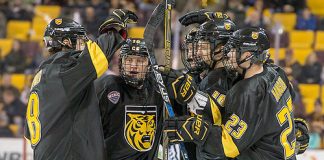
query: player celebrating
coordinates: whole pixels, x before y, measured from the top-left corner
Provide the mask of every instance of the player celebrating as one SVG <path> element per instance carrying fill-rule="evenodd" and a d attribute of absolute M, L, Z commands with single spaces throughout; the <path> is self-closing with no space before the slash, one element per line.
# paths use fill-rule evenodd
<path fill-rule="evenodd" d="M 203 113 L 215 124 L 220 124 L 221 120 L 221 116 L 224 109 L 223 107 L 223 103 L 225 99 L 226 93 L 231 87 L 234 82 L 235 74 L 232 74 L 224 69 L 224 66 L 221 60 L 223 55 L 219 54 L 209 54 L 211 50 L 209 46 L 215 46 L 215 42 L 219 43 L 219 48 L 223 47 L 227 40 L 230 34 L 233 30 L 225 28 L 234 28 L 233 24 L 226 22 L 221 25 L 212 25 L 218 23 L 210 23 L 214 21 L 208 21 L 201 25 L 199 30 L 197 31 L 195 43 L 198 43 L 191 48 L 195 49 L 192 57 L 196 57 L 194 62 L 190 62 L 196 66 L 201 66 L 198 68 L 204 68 L 209 70 L 208 75 L 204 78 L 199 86 L 199 90 L 209 94 L 213 98 L 212 103 L 215 105 L 210 105 L 211 108 L 208 107 L 204 109 Z M 300 119 L 295 119 L 296 127 L 297 144 L 300 144 L 296 148 L 299 154 L 303 153 L 306 149 L 308 145 L 309 138 L 307 125 L 304 120 Z M 289 89 L 289 91 L 292 95 L 292 101 L 294 98 L 294 92 L 288 80 L 286 75 L 283 70 L 279 67 L 273 64 L 267 62 L 265 67 L 271 67 L 277 71 L 283 79 L 286 79 L 285 82 Z M 188 105 L 191 110 L 197 109 L 197 103 L 194 99 Z M 204 99 L 207 100 L 207 97 L 201 98 L 205 95 L 197 94 L 197 98 L 200 100 Z M 202 14 L 199 12 L 195 12 L 196 17 Z M 215 64 L 214 70 L 211 68 L 211 64 Z M 185 18 L 182 18 L 182 21 L 190 21 Z M 193 17 L 194 13 L 188 13 Z M 211 57 L 219 57 L 217 58 L 209 58 Z M 205 43 L 200 41 L 205 40 Z M 241 77 L 237 77 L 238 80 Z M 190 22 L 195 22 L 191 20 Z"/>
<path fill-rule="evenodd" d="M 229 53 L 231 65 L 225 65 L 234 69 L 243 75 L 244 79 L 238 82 L 227 92 L 227 96 L 225 102 L 225 113 L 222 120 L 223 122 L 221 126 L 213 126 L 203 119 L 201 115 L 194 117 L 179 117 L 174 119 L 170 119 L 166 124 L 166 130 L 170 139 L 174 142 L 181 141 L 193 141 L 199 145 L 203 153 L 205 158 L 210 159 L 227 157 L 241 159 L 296 159 L 295 154 L 295 147 L 296 141 L 294 129 L 293 116 L 291 102 L 291 96 L 287 86 L 282 77 L 275 70 L 270 67 L 264 67 L 264 63 L 267 57 L 267 52 L 269 48 L 269 42 L 263 30 L 259 29 L 249 28 L 239 30 L 234 33 L 229 43 L 236 49 Z"/>
<path fill-rule="evenodd" d="M 96 84 L 101 112 L 105 141 L 107 148 L 108 159 L 115 160 L 153 159 L 157 151 L 162 129 L 162 115 L 163 101 L 149 75 L 150 66 L 149 59 L 149 54 L 143 39 L 137 39 L 128 39 L 126 43 L 121 47 L 120 56 L 120 76 L 112 75 L 108 75 L 97 80 Z"/>
<path fill-rule="evenodd" d="M 134 13 L 127 10 L 116 9 L 99 28 L 100 36 L 94 41 L 88 40 L 84 27 L 74 21 L 64 18 L 57 18 L 52 20 L 47 27 L 45 32 L 44 39 L 45 45 L 51 54 L 49 58 L 42 63 L 32 83 L 26 116 L 26 126 L 25 137 L 30 140 L 34 153 L 34 160 L 40 160 L 46 159 L 49 160 L 87 160 L 92 159 L 101 160 L 105 159 L 105 155 L 102 128 L 100 118 L 100 113 L 94 87 L 93 81 L 102 75 L 108 69 L 108 62 L 114 53 L 122 44 L 126 36 L 126 24 L 130 22 L 137 22 L 137 17 Z"/>

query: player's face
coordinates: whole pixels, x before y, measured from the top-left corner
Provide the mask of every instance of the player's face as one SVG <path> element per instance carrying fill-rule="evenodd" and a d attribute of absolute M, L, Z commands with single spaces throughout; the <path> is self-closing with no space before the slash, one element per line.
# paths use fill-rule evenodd
<path fill-rule="evenodd" d="M 76 50 L 80 51 L 84 50 L 86 41 L 86 39 L 82 38 L 77 38 L 76 43 Z"/>
<path fill-rule="evenodd" d="M 240 60 L 241 61 L 243 61 L 247 58 L 251 56 L 251 53 L 249 52 L 245 52 L 241 55 Z M 250 65 L 251 60 L 249 60 L 245 62 L 240 64 L 239 66 L 242 68 L 248 68 Z"/>
<path fill-rule="evenodd" d="M 147 57 L 140 56 L 136 55 L 128 55 L 123 58 L 123 63 L 125 72 L 126 75 L 131 77 L 134 78 L 140 79 L 144 79 L 146 74 L 148 70 L 148 66 L 149 62 Z"/>
<path fill-rule="evenodd" d="M 208 64 L 211 62 L 210 51 L 211 53 L 210 47 L 210 43 L 207 41 L 199 40 L 197 44 L 197 52 L 195 57 L 198 61 L 202 61 Z"/>
<path fill-rule="evenodd" d="M 213 60 L 218 61 L 219 61 L 223 58 L 223 54 L 222 51 L 223 45 L 218 45 L 215 50 L 213 56 L 214 54 L 213 59 Z"/>
<path fill-rule="evenodd" d="M 229 53 L 227 53 L 227 56 L 225 60 L 224 58 L 224 64 L 227 69 L 233 71 L 238 71 L 238 63 L 236 57 L 236 53 L 237 55 L 236 49 L 231 49 Z"/>
<path fill-rule="evenodd" d="M 194 56 L 193 51 L 194 53 L 193 48 L 193 43 L 188 43 L 186 47 L 187 56 L 186 60 L 189 64 L 191 68 L 195 68 L 197 66 L 195 62 L 194 61 Z"/>

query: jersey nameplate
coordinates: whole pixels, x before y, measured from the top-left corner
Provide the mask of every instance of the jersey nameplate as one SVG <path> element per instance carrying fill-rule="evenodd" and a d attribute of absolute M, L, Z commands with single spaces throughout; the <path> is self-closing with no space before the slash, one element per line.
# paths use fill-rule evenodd
<path fill-rule="evenodd" d="M 279 102 L 280 99 L 286 90 L 287 88 L 286 84 L 284 82 L 280 76 L 279 76 L 273 87 L 271 91 L 272 95 L 273 95 L 277 102 Z"/>
<path fill-rule="evenodd" d="M 126 105 L 125 108 L 125 118 L 124 137 L 128 144 L 134 149 L 138 151 L 143 152 L 147 151 L 151 149 L 153 145 L 156 131 L 157 121 L 157 107 L 155 106 L 136 106 Z"/>

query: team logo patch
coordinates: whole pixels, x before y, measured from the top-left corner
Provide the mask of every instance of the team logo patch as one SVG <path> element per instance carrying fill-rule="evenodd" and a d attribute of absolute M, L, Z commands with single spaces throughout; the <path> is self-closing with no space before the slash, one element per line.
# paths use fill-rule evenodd
<path fill-rule="evenodd" d="M 231 28 L 231 24 L 229 23 L 224 23 L 224 26 L 226 30 L 230 30 Z"/>
<path fill-rule="evenodd" d="M 254 39 L 258 39 L 259 33 L 257 32 L 252 32 L 251 37 Z"/>
<path fill-rule="evenodd" d="M 124 133 L 124 137 L 128 144 L 134 149 L 138 151 L 143 152 L 147 151 L 151 149 L 154 142 L 155 135 L 156 131 L 157 115 L 157 107 L 155 106 L 134 106 L 126 105 L 125 108 L 125 120 Z"/>
<path fill-rule="evenodd" d="M 62 24 L 62 19 L 55 19 L 55 24 L 59 25 Z"/>
<path fill-rule="evenodd" d="M 120 93 L 117 91 L 114 91 L 110 92 L 107 96 L 107 97 L 113 104 L 117 104 L 117 102 L 118 102 L 120 97 Z"/>

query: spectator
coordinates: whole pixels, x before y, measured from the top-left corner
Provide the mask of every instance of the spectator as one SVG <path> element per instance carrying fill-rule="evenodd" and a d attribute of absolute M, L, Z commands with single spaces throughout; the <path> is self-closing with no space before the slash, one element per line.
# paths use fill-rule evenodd
<path fill-rule="evenodd" d="M 3 74 L 5 70 L 4 69 L 4 62 L 2 58 L 2 50 L 0 47 L 0 75 L 2 75 Z"/>
<path fill-rule="evenodd" d="M 229 0 L 227 9 L 227 13 L 229 17 L 234 21 L 238 28 L 240 28 L 244 26 L 244 21 L 241 20 L 244 19 L 245 19 L 245 14 L 244 7 L 241 2 L 241 0 Z"/>
<path fill-rule="evenodd" d="M 290 78 L 289 80 L 291 83 L 294 89 L 295 93 L 295 97 L 293 103 L 294 108 L 293 113 L 294 111 L 294 116 L 300 118 L 306 118 L 306 111 L 305 106 L 302 100 L 302 95 L 301 95 L 299 87 L 298 88 L 299 83 L 291 76 L 291 80 Z"/>
<path fill-rule="evenodd" d="M 301 30 L 316 30 L 317 21 L 315 16 L 310 12 L 309 8 L 305 8 L 298 14 L 297 18 L 296 27 L 296 29 Z"/>
<path fill-rule="evenodd" d="M 18 20 L 27 20 L 31 21 L 33 16 L 33 12 L 26 9 L 26 7 L 24 5 L 22 0 L 11 0 L 9 4 L 9 9 L 7 13 L 8 20 L 13 20 L 11 19 Z"/>
<path fill-rule="evenodd" d="M 4 13 L 0 10 L 0 38 L 5 38 L 6 35 L 7 19 Z"/>
<path fill-rule="evenodd" d="M 15 40 L 13 44 L 13 46 L 12 50 L 4 59 L 4 66 L 5 72 L 14 73 L 24 73 L 24 71 L 28 65 L 26 61 L 26 57 L 22 52 L 21 46 L 21 42 L 17 40 Z"/>
<path fill-rule="evenodd" d="M 95 9 L 93 7 L 89 6 L 90 7 L 86 7 L 85 11 L 85 15 L 82 17 L 84 17 L 83 21 L 83 25 L 84 25 L 88 33 L 88 36 L 96 37 L 98 31 L 97 30 L 99 26 L 98 21 L 96 18 L 96 16 Z"/>
<path fill-rule="evenodd" d="M 5 87 L 3 91 L 3 97 L 4 105 L 4 109 L 9 116 L 9 121 L 10 123 L 14 123 L 14 119 L 16 119 L 16 117 L 24 118 L 25 117 L 26 107 L 20 100 L 19 97 L 19 93 L 17 89 L 11 86 L 12 87 Z"/>
<path fill-rule="evenodd" d="M 253 11 L 246 17 L 245 22 L 246 27 L 255 27 L 268 28 L 270 21 L 269 17 L 268 17 L 263 14 L 264 6 L 264 2 L 261 0 L 257 0 L 254 5 Z"/>
<path fill-rule="evenodd" d="M 285 71 L 289 78 L 291 76 L 295 79 L 299 78 L 301 71 L 302 67 L 300 63 L 294 58 L 293 54 L 293 50 L 291 49 L 287 49 L 286 52 L 285 57 L 284 59 L 279 61 L 279 66 L 283 67 Z"/>
<path fill-rule="evenodd" d="M 8 120 L 8 115 L 7 117 L 6 112 L 0 112 L 0 137 L 12 137 L 14 136 L 12 131 L 10 130 Z M 1 103 L 0 105 L 1 107 Z"/>
<path fill-rule="evenodd" d="M 273 10 L 273 12 L 297 12 L 305 8 L 306 4 L 305 0 L 267 0 L 263 2 L 265 2 L 265 6 L 267 6 Z"/>
<path fill-rule="evenodd" d="M 106 1 L 98 0 L 91 0 L 91 4 L 90 5 L 94 8 L 98 15 L 99 13 L 100 12 L 104 12 L 106 11 L 108 7 L 108 3 Z"/>
<path fill-rule="evenodd" d="M 319 99 L 317 101 L 316 99 L 315 105 L 314 103 L 315 107 L 314 112 L 310 114 L 307 118 L 307 121 L 310 122 L 310 139 L 309 148 L 316 149 L 320 148 L 321 138 L 321 134 L 323 133 L 324 125 L 324 118 L 322 114 L 322 105 Z"/>
<path fill-rule="evenodd" d="M 307 56 L 305 65 L 302 68 L 302 75 L 300 75 L 298 81 L 301 83 L 315 84 L 319 84 L 321 80 L 322 65 L 321 64 L 318 60 L 317 56 L 315 52 L 314 52 Z"/>

